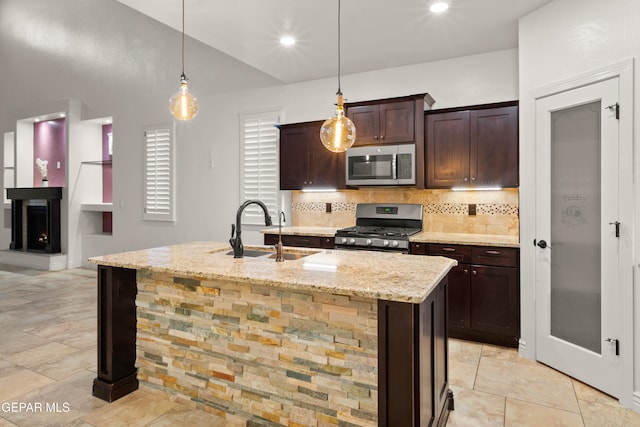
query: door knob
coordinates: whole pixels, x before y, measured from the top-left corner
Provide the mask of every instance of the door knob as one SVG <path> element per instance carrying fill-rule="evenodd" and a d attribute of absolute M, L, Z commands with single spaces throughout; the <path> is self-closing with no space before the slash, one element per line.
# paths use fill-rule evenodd
<path fill-rule="evenodd" d="M 534 244 L 535 244 L 539 247 L 543 249 L 547 248 L 551 248 L 550 247 L 545 240 L 541 240 L 536 242 L 534 239 Z"/>

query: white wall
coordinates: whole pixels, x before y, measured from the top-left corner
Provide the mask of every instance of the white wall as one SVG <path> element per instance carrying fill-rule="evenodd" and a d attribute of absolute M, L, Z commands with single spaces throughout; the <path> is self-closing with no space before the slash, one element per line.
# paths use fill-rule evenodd
<path fill-rule="evenodd" d="M 522 338 L 526 346 L 523 354 L 535 359 L 535 251 L 532 243 L 535 236 L 535 103 L 531 93 L 540 87 L 571 78 L 591 70 L 596 70 L 637 56 L 640 50 L 640 2 L 632 0 L 557 0 L 521 19 L 519 30 L 520 110 L 520 171 L 521 177 L 520 196 L 521 250 Z M 638 308 L 640 304 L 635 300 L 635 343 L 639 344 L 640 322 Z M 639 88 L 634 89 L 634 111 L 638 112 Z M 638 242 L 637 224 L 626 224 L 635 232 L 633 242 Z M 637 278 L 637 260 L 626 267 L 629 272 L 633 269 Z M 636 370 L 634 390 L 639 390 L 640 374 Z M 623 398 L 628 405 L 631 400 L 631 390 L 627 389 Z M 638 81 L 639 69 L 636 63 L 634 80 Z M 640 394 L 636 394 L 635 410 L 640 409 L 638 405 Z M 636 127 L 640 122 L 635 112 L 633 119 Z M 638 188 L 636 187 L 635 211 L 637 212 Z M 624 372 L 627 378 L 631 377 L 630 372 Z M 635 168 L 638 165 L 636 149 Z M 634 248 L 634 260 L 638 257 Z M 633 144 L 636 148 L 638 141 L 634 140 Z M 636 346 L 635 355 L 640 350 Z"/>
<path fill-rule="evenodd" d="M 54 2 L 43 0 L 0 0 L 0 100 L 0 132 L 13 131 L 20 116 L 17 112 L 46 101 L 69 97 L 83 102 L 83 120 L 108 116 L 113 116 L 114 153 L 113 158 L 113 234 L 111 238 L 85 239 L 83 251 L 88 256 L 196 240 L 227 240 L 239 201 L 239 112 L 258 110 L 274 106 L 284 108 L 286 122 L 322 119 L 333 115 L 336 87 L 336 78 L 286 85 L 218 52 L 187 38 L 186 72 L 190 80 L 190 88 L 198 98 L 201 106 L 200 115 L 191 121 L 177 123 L 177 223 L 167 224 L 142 221 L 143 151 L 142 147 L 143 127 L 172 121 L 167 108 L 168 98 L 178 89 L 180 34 L 116 2 L 95 0 L 62 0 Z M 429 92 L 435 99 L 438 108 L 517 99 L 517 50 L 507 50 L 486 54 L 342 77 L 342 87 L 348 100 L 355 101 Z M 0 231 L 0 247 L 9 246 L 9 229 Z M 249 242 L 258 240 L 260 235 L 248 233 L 242 236 Z M 208 151 L 213 151 L 213 168 L 208 168 Z"/>

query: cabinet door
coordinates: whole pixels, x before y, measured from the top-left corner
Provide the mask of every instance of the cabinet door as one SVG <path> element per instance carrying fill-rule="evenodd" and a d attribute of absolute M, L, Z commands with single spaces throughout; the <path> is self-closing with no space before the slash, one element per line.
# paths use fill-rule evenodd
<path fill-rule="evenodd" d="M 512 336 L 516 339 L 519 335 L 519 294 L 517 268 L 511 268 L 483 266 L 471 265 L 471 292 L 470 296 L 471 306 L 471 328 L 479 331 Z"/>
<path fill-rule="evenodd" d="M 327 150 L 320 140 L 320 129 L 321 123 L 316 127 L 308 128 L 309 160 L 309 172 L 308 181 L 306 186 L 312 186 L 318 188 L 335 188 L 337 189 L 346 188 L 345 153 L 337 153 Z"/>
<path fill-rule="evenodd" d="M 453 329 L 462 329 L 468 331 L 470 327 L 470 264 L 460 264 L 449 271 L 448 278 L 448 293 L 449 327 Z"/>
<path fill-rule="evenodd" d="M 410 143 L 415 141 L 415 130 L 414 126 L 415 122 L 414 111 L 415 102 L 411 101 L 405 101 L 383 104 L 380 105 L 380 121 L 379 142 L 386 144 Z"/>
<path fill-rule="evenodd" d="M 469 185 L 469 111 L 428 115 L 426 122 L 426 140 L 427 188 L 450 188 L 457 185 Z"/>
<path fill-rule="evenodd" d="M 448 393 L 449 389 L 448 384 L 448 335 L 447 333 L 448 323 L 447 319 L 449 318 L 447 311 L 448 306 L 447 297 L 447 286 L 438 286 L 433 304 L 434 316 L 433 314 L 434 322 L 433 328 L 434 334 L 434 343 L 433 347 L 434 355 L 434 400 L 436 415 L 441 414 L 447 401 Z"/>
<path fill-rule="evenodd" d="M 481 110 L 470 110 L 470 175 L 471 183 L 475 185 L 495 185 L 503 187 L 518 187 L 518 110 L 516 106 Z"/>
<path fill-rule="evenodd" d="M 281 128 L 280 133 L 280 190 L 290 190 L 301 189 L 308 185 L 309 156 L 307 139 L 308 139 L 307 127 L 293 127 L 291 128 Z"/>
<path fill-rule="evenodd" d="M 380 119 L 380 110 L 379 105 L 366 105 L 364 106 L 359 106 L 349 107 L 347 110 L 347 117 L 352 120 L 356 128 L 356 140 L 354 146 L 375 144 L 379 143 Z"/>

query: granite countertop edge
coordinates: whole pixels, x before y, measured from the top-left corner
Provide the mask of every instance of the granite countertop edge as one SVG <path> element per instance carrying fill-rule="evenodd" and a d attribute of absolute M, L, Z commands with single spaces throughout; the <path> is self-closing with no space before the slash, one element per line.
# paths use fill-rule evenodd
<path fill-rule="evenodd" d="M 424 301 L 457 262 L 451 259 L 442 257 L 417 257 L 404 254 L 373 252 L 352 251 L 318 250 L 308 250 L 311 254 L 304 258 L 277 263 L 273 260 L 244 258 L 237 259 L 225 254 L 229 249 L 228 244 L 213 242 L 194 242 L 89 258 L 89 262 L 99 265 L 148 271 L 158 273 L 200 279 L 202 286 L 215 286 L 215 281 L 231 281 L 288 290 L 319 292 L 417 304 Z M 329 266 L 335 266 L 335 270 L 322 270 Z M 307 263 L 321 268 L 306 268 Z M 300 251 L 300 248 L 286 248 L 292 251 Z"/>

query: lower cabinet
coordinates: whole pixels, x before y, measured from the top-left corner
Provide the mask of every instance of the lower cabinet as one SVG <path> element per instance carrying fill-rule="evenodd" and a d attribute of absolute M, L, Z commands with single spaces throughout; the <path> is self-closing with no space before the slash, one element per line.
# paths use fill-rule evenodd
<path fill-rule="evenodd" d="M 282 241 L 284 246 L 330 249 L 334 249 L 334 237 L 309 236 L 301 235 L 282 235 Z M 274 245 L 278 243 L 278 234 L 264 234 L 264 245 Z"/>
<path fill-rule="evenodd" d="M 448 367 L 447 316 L 447 278 L 445 278 L 422 304 L 415 304 L 378 300 L 378 391 L 379 395 L 378 416 L 378 425 L 382 427 L 409 426 L 446 426 L 449 411 L 454 409 L 453 395 L 449 389 Z"/>
<path fill-rule="evenodd" d="M 411 253 L 421 255 L 443 256 L 455 259 L 460 263 L 449 274 L 448 302 L 449 330 L 449 337 L 465 339 L 517 348 L 520 335 L 519 250 L 514 248 L 488 247 L 456 245 L 412 243 Z"/>

